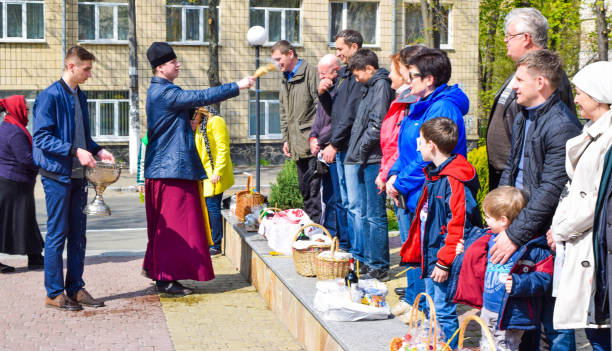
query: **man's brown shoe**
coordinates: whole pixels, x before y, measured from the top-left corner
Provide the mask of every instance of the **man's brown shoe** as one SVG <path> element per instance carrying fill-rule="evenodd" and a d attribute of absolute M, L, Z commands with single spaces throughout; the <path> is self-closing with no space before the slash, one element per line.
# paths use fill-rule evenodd
<path fill-rule="evenodd" d="M 102 307 L 104 306 L 104 302 L 100 300 L 95 299 L 83 288 L 82 288 L 75 294 L 71 296 L 69 296 L 70 299 L 82 305 L 90 307 Z"/>
<path fill-rule="evenodd" d="M 70 311 L 79 311 L 83 309 L 81 305 L 75 302 L 68 298 L 63 294 L 58 295 L 54 298 L 46 297 L 45 306 L 49 308 L 53 308 L 61 310 Z"/>

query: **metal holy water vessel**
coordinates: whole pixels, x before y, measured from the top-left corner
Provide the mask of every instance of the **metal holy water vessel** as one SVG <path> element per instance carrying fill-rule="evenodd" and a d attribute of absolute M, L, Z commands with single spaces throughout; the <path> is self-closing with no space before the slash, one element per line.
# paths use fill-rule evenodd
<path fill-rule="evenodd" d="M 97 162 L 95 168 L 87 168 L 86 173 L 86 177 L 95 189 L 96 195 L 93 201 L 84 208 L 84 213 L 88 215 L 107 216 L 111 216 L 111 209 L 103 202 L 102 194 L 107 186 L 116 182 L 120 176 L 121 170 L 121 165 L 102 162 Z"/>

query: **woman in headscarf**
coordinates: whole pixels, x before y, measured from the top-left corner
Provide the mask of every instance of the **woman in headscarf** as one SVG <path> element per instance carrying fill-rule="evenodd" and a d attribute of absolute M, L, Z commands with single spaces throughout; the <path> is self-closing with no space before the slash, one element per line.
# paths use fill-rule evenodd
<path fill-rule="evenodd" d="M 32 160 L 32 136 L 26 128 L 28 122 L 27 109 L 24 96 L 18 95 L 0 99 L 0 111 L 5 112 L 4 122 L 0 124 L 0 252 L 8 254 L 28 255 L 28 269 L 43 269 L 42 249 L 44 244 L 36 219 L 34 196 L 34 189 L 35 181 L 38 170 Z M 0 273 L 14 272 L 14 268 L 0 263 Z"/>
<path fill-rule="evenodd" d="M 566 171 L 570 179 L 562 196 L 553 218 L 551 228 L 547 234 L 549 245 L 557 252 L 553 282 L 553 294 L 556 298 L 553 320 L 555 329 L 573 329 L 586 328 L 585 332 L 594 350 L 610 350 L 610 333 L 609 310 L 605 299 L 605 307 L 601 302 L 597 303 L 597 296 L 605 290 L 605 286 L 598 286 L 596 276 L 598 272 L 594 269 L 596 262 L 593 229 L 595 210 L 606 151 L 612 146 L 612 112 L 610 108 L 612 101 L 612 62 L 597 62 L 586 66 L 576 74 L 572 81 L 576 88 L 575 102 L 582 118 L 588 120 L 581 134 L 567 141 L 566 146 Z"/>

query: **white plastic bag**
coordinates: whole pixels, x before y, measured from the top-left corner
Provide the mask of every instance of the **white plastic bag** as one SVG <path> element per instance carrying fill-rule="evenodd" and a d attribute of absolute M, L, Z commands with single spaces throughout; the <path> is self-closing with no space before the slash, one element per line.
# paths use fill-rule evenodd
<path fill-rule="evenodd" d="M 292 244 L 295 235 L 302 225 L 313 223 L 307 214 L 302 209 L 290 209 L 285 211 L 277 212 L 271 219 L 267 219 L 261 223 L 259 233 L 265 236 L 268 241 L 268 246 L 274 251 L 280 252 L 285 255 L 292 255 Z"/>
<path fill-rule="evenodd" d="M 314 308 L 321 313 L 324 319 L 335 321 L 345 321 L 374 320 L 387 319 L 390 313 L 390 308 L 387 304 L 385 307 L 375 307 L 352 301 L 359 301 L 364 291 L 358 287 L 351 287 L 350 291 L 344 284 L 343 278 L 334 280 L 320 281 L 316 284 L 317 290 L 314 300 Z M 354 296 L 358 292 L 360 296 Z"/>

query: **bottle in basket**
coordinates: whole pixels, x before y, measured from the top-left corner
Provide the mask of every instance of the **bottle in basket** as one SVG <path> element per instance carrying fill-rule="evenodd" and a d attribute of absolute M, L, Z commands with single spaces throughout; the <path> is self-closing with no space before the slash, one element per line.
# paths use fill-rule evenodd
<path fill-rule="evenodd" d="M 350 258 L 349 261 L 349 267 L 347 275 L 345 277 L 345 284 L 347 287 L 354 286 L 358 283 L 358 278 L 355 271 L 354 262 L 354 258 Z"/>

